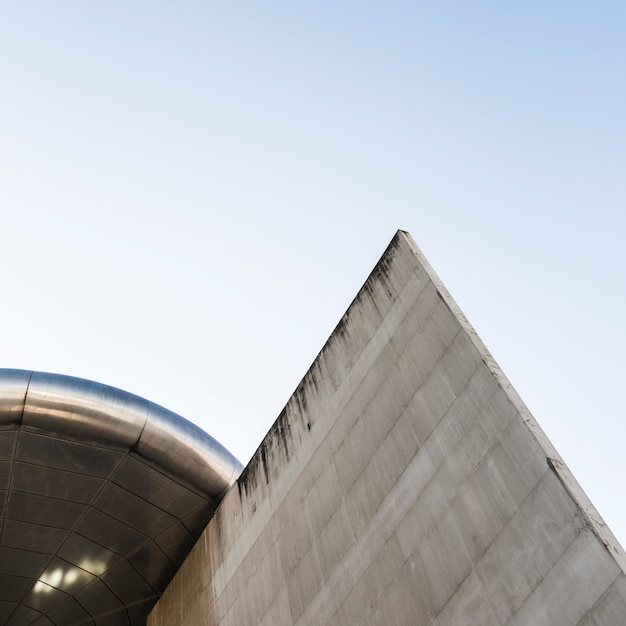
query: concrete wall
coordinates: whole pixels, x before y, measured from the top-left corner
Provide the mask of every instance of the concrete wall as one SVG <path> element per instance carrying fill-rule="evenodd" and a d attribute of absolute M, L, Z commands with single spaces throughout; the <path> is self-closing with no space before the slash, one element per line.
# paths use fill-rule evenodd
<path fill-rule="evenodd" d="M 238 481 L 150 616 L 148 626 L 332 624 L 436 625 L 545 624 L 626 624 L 626 557 L 458 308 L 406 233 L 398 233 Z"/>

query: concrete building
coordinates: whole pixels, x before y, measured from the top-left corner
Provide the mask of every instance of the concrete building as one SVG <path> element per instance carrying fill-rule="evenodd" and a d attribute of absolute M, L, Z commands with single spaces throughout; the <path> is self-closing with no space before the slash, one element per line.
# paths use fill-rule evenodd
<path fill-rule="evenodd" d="M 626 556 L 408 234 L 399 231 L 243 472 L 227 450 L 180 418 L 132 395 L 75 379 L 7 370 L 0 377 L 0 485 L 3 530 L 0 539 L 0 621 L 9 624 L 144 624 L 159 626 L 375 624 L 385 625 L 532 624 L 626 625 Z M 105 466 L 86 460 L 98 453 L 108 460 Z M 89 494 L 78 486 L 91 484 Z"/>
<path fill-rule="evenodd" d="M 409 235 L 399 231 L 255 454 L 150 615 L 148 626 L 243 625 L 459 625 L 626 625 L 626 556 Z"/>

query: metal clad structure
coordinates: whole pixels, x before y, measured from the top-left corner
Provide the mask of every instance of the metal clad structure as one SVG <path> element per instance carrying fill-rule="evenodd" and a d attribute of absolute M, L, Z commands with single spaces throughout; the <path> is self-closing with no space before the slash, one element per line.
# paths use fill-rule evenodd
<path fill-rule="evenodd" d="M 143 625 L 147 615 L 241 471 L 241 464 L 213 438 L 180 416 L 135 395 L 102 384 L 66 376 L 0 368 L 0 623 L 9 625 L 46 624 Z"/>

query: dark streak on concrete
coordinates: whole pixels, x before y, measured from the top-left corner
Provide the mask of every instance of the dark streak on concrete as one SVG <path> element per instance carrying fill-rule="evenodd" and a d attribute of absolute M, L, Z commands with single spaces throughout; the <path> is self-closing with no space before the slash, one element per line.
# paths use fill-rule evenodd
<path fill-rule="evenodd" d="M 294 454 L 294 444 L 292 426 L 300 422 L 303 426 L 297 429 L 297 437 L 302 442 L 302 436 L 311 431 L 313 424 L 308 406 L 307 391 L 317 396 L 325 385 L 320 385 L 320 378 L 328 382 L 329 378 L 321 369 L 322 357 L 333 349 L 334 344 L 339 341 L 348 341 L 352 319 L 362 308 L 371 309 L 372 303 L 383 317 L 386 312 L 379 309 L 379 294 L 378 290 L 382 286 L 388 299 L 393 301 L 397 296 L 390 279 L 393 269 L 394 258 L 403 241 L 402 231 L 398 231 L 373 269 L 365 283 L 352 302 L 298 386 L 290 402 L 286 405 L 237 481 L 237 485 L 240 497 L 249 496 L 260 484 L 262 467 L 264 483 L 269 486 L 271 482 L 270 467 L 276 467 L 275 457 L 280 455 L 287 463 Z"/>

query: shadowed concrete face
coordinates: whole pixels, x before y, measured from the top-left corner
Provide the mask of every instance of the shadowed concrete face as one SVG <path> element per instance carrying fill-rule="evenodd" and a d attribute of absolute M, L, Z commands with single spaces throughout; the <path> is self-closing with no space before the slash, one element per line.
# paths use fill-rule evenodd
<path fill-rule="evenodd" d="M 148 626 L 270 625 L 443 624 L 623 625 L 626 612 L 625 555 L 476 334 L 406 232 L 399 231 L 257 451 L 149 617 Z"/>
<path fill-rule="evenodd" d="M 141 398 L 114 388 L 76 378 L 16 370 L 0 370 L 0 624 L 144 624 L 147 615 L 241 470 L 239 462 L 208 435 L 179 416 Z"/>

